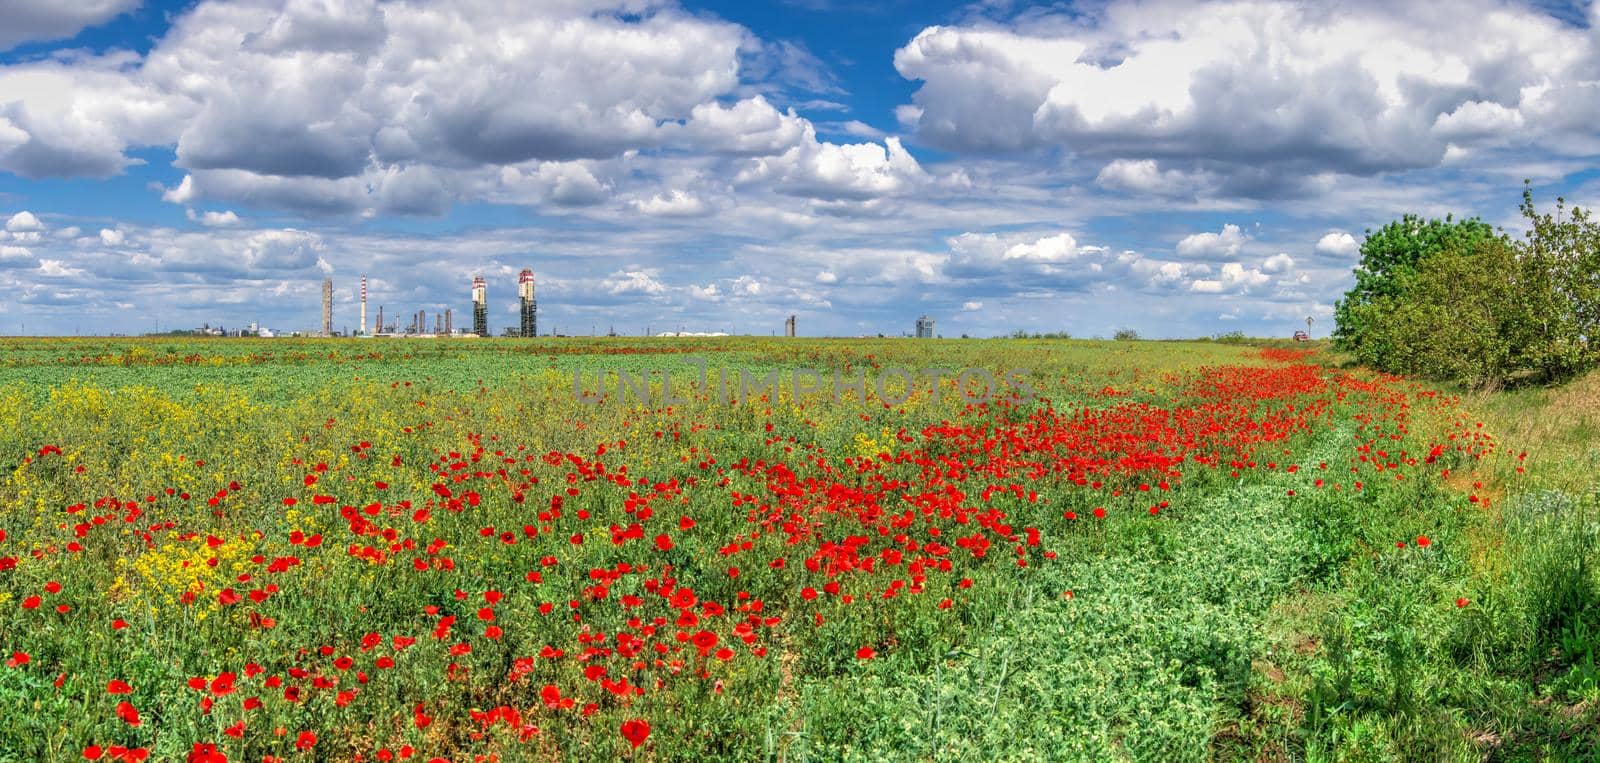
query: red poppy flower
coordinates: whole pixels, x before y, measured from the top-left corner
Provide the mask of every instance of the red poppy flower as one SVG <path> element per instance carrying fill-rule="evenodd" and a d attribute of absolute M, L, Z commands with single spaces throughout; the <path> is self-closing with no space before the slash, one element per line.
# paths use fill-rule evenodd
<path fill-rule="evenodd" d="M 187 763 L 228 763 L 227 756 L 217 749 L 215 744 L 198 742 L 193 745 L 192 750 L 187 757 Z"/>
<path fill-rule="evenodd" d="M 866 660 L 874 658 L 878 653 L 871 646 L 863 646 L 857 650 L 856 655 L 857 659 Z"/>
<path fill-rule="evenodd" d="M 141 722 L 138 710 L 130 703 L 126 701 L 120 701 L 115 709 L 117 716 L 128 725 L 135 727 L 139 726 Z"/>
<path fill-rule="evenodd" d="M 648 737 L 651 731 L 650 725 L 646 721 L 639 719 L 632 719 L 621 723 L 620 733 L 630 744 L 635 749 L 642 745 Z"/>

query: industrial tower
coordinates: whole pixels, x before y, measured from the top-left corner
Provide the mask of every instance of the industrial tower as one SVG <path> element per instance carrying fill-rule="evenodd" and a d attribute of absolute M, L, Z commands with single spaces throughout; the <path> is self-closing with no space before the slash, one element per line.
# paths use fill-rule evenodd
<path fill-rule="evenodd" d="M 367 334 L 368 332 L 366 323 L 367 319 L 367 278 L 363 275 L 361 283 L 360 312 L 360 320 L 358 324 L 358 334 Z"/>
<path fill-rule="evenodd" d="M 472 283 L 473 323 L 473 332 L 481 337 L 490 337 L 487 316 L 486 281 L 481 275 L 474 277 Z"/>
<path fill-rule="evenodd" d="M 520 323 L 519 330 L 522 337 L 537 337 L 536 322 L 536 309 L 535 280 L 531 269 L 524 269 L 519 273 L 518 290 L 520 301 Z"/>
<path fill-rule="evenodd" d="M 785 337 L 796 337 L 796 315 L 790 315 L 785 322 Z"/>
<path fill-rule="evenodd" d="M 332 336 L 332 310 L 333 284 L 331 279 L 325 279 L 322 286 L 322 336 L 327 337 Z"/>

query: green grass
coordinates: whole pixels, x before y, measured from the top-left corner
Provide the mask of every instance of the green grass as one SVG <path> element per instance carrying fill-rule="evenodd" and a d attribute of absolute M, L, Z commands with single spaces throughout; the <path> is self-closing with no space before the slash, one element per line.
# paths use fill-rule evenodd
<path fill-rule="evenodd" d="M 1595 580 L 1596 511 L 1587 474 L 1596 422 L 1578 388 L 1474 396 L 1459 405 L 1403 383 L 1340 382 L 1322 392 L 1215 401 L 1185 386 L 1192 378 L 1230 379 L 1228 368 L 1275 366 L 1254 347 L 1205 342 L 617 339 L 518 341 L 339 341 L 6 340 L 0 347 L 0 553 L 21 561 L 0 575 L 0 653 L 31 652 L 26 669 L 0 668 L 0 760 L 77 759 L 88 741 L 148 745 L 157 759 L 181 758 L 194 741 L 224 742 L 231 754 L 340 757 L 404 741 L 455 760 L 486 751 L 518 759 L 1025 760 L 1582 760 L 1596 753 L 1600 690 L 1600 591 Z M 801 598 L 800 586 L 820 584 L 776 531 L 748 537 L 747 508 L 729 507 L 729 490 L 778 503 L 772 473 L 739 471 L 734 463 L 777 463 L 843 491 L 869 484 L 865 473 L 824 475 L 806 460 L 824 452 L 835 462 L 971 415 L 953 396 L 892 409 L 783 399 L 765 409 L 696 401 L 669 411 L 581 407 L 570 399 L 572 372 L 668 370 L 686 382 L 696 355 L 721 368 L 1022 368 L 1058 409 L 1110 416 L 1133 410 L 1139 440 L 1159 439 L 1178 416 L 1309 417 L 1307 430 L 1255 448 L 1255 468 L 1188 464 L 1158 517 L 1136 474 L 1113 477 L 1102 491 L 1072 484 L 1067 473 L 996 477 L 944 462 L 971 504 L 984 486 L 1027 485 L 1045 499 L 1037 505 L 1003 492 L 988 502 L 1058 555 L 1016 568 L 1010 545 L 927 576 L 928 593 L 881 599 L 886 577 L 842 577 L 856 604 Z M 413 501 L 385 523 L 412 534 L 406 515 L 432 498 L 430 463 L 461 462 L 485 448 L 465 471 L 489 473 L 497 450 L 594 456 L 603 442 L 650 484 L 677 482 L 648 533 L 672 530 L 676 547 L 646 556 L 711 601 L 736 602 L 752 591 L 783 624 L 760 632 L 766 658 L 740 657 L 629 704 L 603 699 L 573 663 L 539 661 L 533 685 L 506 686 L 487 678 L 547 644 L 574 644 L 580 625 L 538 613 L 538 603 L 584 597 L 588 570 L 640 559 L 636 547 L 607 544 L 606 524 L 626 525 L 623 491 L 538 459 L 516 463 L 542 481 L 518 504 L 505 480 L 484 480 L 481 509 L 434 512 L 415 540 L 448 539 L 455 569 L 418 574 L 354 560 L 338 514 L 310 507 L 302 477 L 319 461 L 341 503 Z M 458 614 L 472 653 L 450 657 L 430 637 L 343 708 L 321 693 L 303 706 L 273 702 L 237 743 L 219 732 L 239 714 L 232 704 L 202 715 L 184 681 L 256 660 L 273 673 L 326 661 L 296 650 L 357 654 L 362 633 L 428 632 L 422 605 Z M 271 558 L 295 553 L 306 564 L 270 579 L 225 546 L 223 562 L 284 587 L 261 611 L 280 623 L 263 631 L 229 610 L 164 602 L 188 573 L 175 563 L 211 533 Z M 89 532 L 80 556 L 56 552 L 83 517 L 63 508 L 110 495 L 139 503 L 171 486 L 203 499 L 237 481 L 215 510 L 158 498 L 137 523 Z M 534 743 L 472 738 L 468 711 L 505 703 L 526 709 L 542 729 Z M 582 488 L 552 532 L 510 547 L 479 531 L 520 527 L 567 485 Z M 592 720 L 540 709 L 536 688 L 548 680 L 601 702 Z M 1436 464 L 1398 465 L 1437 442 L 1462 443 L 1482 430 L 1502 444 L 1481 460 L 1451 450 Z M 147 722 L 132 729 L 114 718 L 104 685 L 109 677 L 129 678 Z M 470 593 L 503 588 L 505 639 L 484 640 Z M 68 616 L 17 607 L 48 580 L 61 580 L 76 609 Z M 881 472 L 926 487 L 946 443 Z M 825 538 L 893 535 L 844 512 L 819 519 Z M 618 722 L 648 717 L 652 739 L 635 752 L 616 736 Z M 522 580 L 545 554 L 561 555 L 543 589 Z M 323 736 L 315 753 L 294 753 L 293 736 L 308 727 Z M 328 535 L 315 551 L 285 541 L 292 529 Z M 587 620 L 605 631 L 624 628 L 618 616 L 597 608 Z M 440 718 L 426 731 L 409 727 L 417 702 Z M 167 521 L 191 542 L 155 529 L 149 545 L 133 532 Z M 730 537 L 753 540 L 743 557 L 717 553 Z M 638 577 L 623 577 L 610 596 L 643 593 Z M 1377 472 L 1357 445 L 1398 466 Z M 694 532 L 673 530 L 679 513 L 697 518 Z M 449 661 L 467 666 L 468 678 L 446 678 Z M 64 456 L 38 457 L 44 444 L 62 445 Z M 356 442 L 370 443 L 371 460 L 351 455 Z M 1095 504 L 1111 509 L 1105 521 L 1086 518 Z"/>

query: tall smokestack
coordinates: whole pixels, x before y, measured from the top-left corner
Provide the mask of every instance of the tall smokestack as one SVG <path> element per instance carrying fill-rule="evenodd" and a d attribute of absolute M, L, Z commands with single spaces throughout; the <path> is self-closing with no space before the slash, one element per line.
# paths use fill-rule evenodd
<path fill-rule="evenodd" d="M 332 303 L 333 285 L 331 279 L 325 279 L 322 286 L 322 335 L 325 337 L 332 336 Z"/>
<path fill-rule="evenodd" d="M 381 304 L 378 308 L 373 334 L 380 334 L 385 332 L 383 307 Z"/>
<path fill-rule="evenodd" d="M 472 283 L 473 323 L 473 332 L 482 337 L 489 337 L 487 316 L 486 280 L 480 275 L 474 277 Z"/>
<path fill-rule="evenodd" d="M 520 301 L 520 322 L 519 331 L 521 337 L 537 337 L 536 318 L 535 280 L 531 270 L 523 269 L 519 275 L 518 290 Z"/>
<path fill-rule="evenodd" d="M 367 278 L 363 275 L 361 283 L 360 310 L 360 321 L 358 325 L 358 334 L 367 334 Z"/>
<path fill-rule="evenodd" d="M 453 309 L 447 308 L 444 313 L 444 332 L 447 334 L 453 334 Z"/>

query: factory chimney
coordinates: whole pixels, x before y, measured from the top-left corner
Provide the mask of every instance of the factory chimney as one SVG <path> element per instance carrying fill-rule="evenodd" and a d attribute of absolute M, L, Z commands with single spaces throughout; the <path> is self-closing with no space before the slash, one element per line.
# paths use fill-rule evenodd
<path fill-rule="evenodd" d="M 519 275 L 518 290 L 520 301 L 520 321 L 519 332 L 522 337 L 537 337 L 536 322 L 536 310 L 535 281 L 532 271 L 524 268 Z"/>
<path fill-rule="evenodd" d="M 383 307 L 381 304 L 378 309 L 373 334 L 380 334 L 385 333 Z"/>
<path fill-rule="evenodd" d="M 367 334 L 367 278 L 363 275 L 361 283 L 360 312 L 360 321 L 358 324 L 358 334 Z"/>
<path fill-rule="evenodd" d="M 486 281 L 481 275 L 473 277 L 472 286 L 473 318 L 473 332 L 482 337 L 489 337 L 489 330 L 487 320 Z"/>
<path fill-rule="evenodd" d="M 796 337 L 796 315 L 790 315 L 785 322 L 785 337 Z"/>
<path fill-rule="evenodd" d="M 333 285 L 331 279 L 324 279 L 322 287 L 322 336 L 327 337 L 332 336 L 332 305 Z"/>
<path fill-rule="evenodd" d="M 448 335 L 453 333 L 453 313 L 452 309 L 447 308 L 444 313 L 444 332 Z"/>

